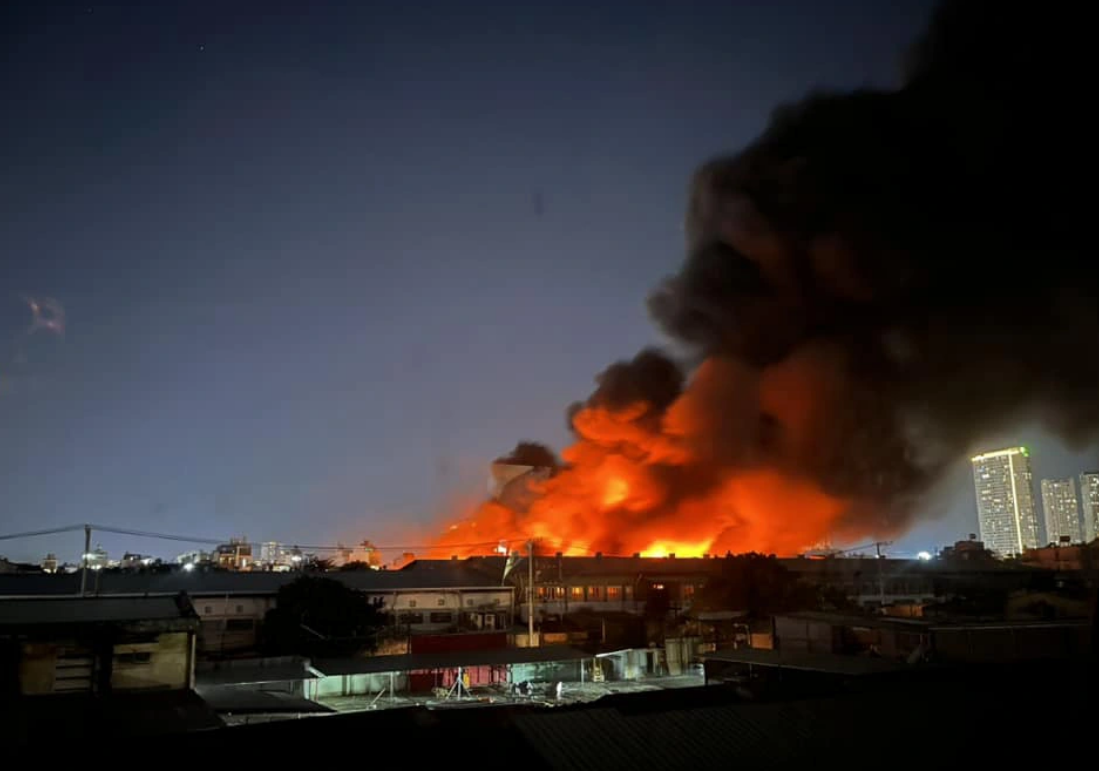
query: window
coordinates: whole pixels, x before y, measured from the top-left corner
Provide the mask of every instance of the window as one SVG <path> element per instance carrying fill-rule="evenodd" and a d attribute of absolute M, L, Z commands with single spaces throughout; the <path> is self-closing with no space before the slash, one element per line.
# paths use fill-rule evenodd
<path fill-rule="evenodd" d="M 624 589 L 624 596 L 627 601 L 632 600 L 634 592 L 632 586 L 625 586 Z"/>
<path fill-rule="evenodd" d="M 440 597 L 437 601 L 437 605 L 441 607 L 441 606 L 445 606 L 446 601 L 444 597 Z"/>
<path fill-rule="evenodd" d="M 584 600 L 584 591 L 583 587 L 578 586 L 574 586 L 570 588 L 570 593 L 571 599 L 576 600 Z"/>
<path fill-rule="evenodd" d="M 466 605 L 471 607 L 472 606 L 474 605 L 474 600 L 472 599 L 467 599 L 466 604 Z"/>
<path fill-rule="evenodd" d="M 597 601 L 601 599 L 601 587 L 595 586 L 589 586 L 587 590 L 587 595 L 589 600 Z"/>
<path fill-rule="evenodd" d="M 115 659 L 116 663 L 123 665 L 139 665 L 151 663 L 151 652 L 144 651 L 142 652 L 128 652 L 116 654 Z"/>
<path fill-rule="evenodd" d="M 616 601 L 620 599 L 621 593 L 620 587 L 614 586 L 606 587 L 606 597 L 608 601 Z"/>
<path fill-rule="evenodd" d="M 422 624 L 424 621 L 423 613 L 417 612 L 418 613 L 405 612 L 400 614 L 399 619 L 401 624 L 411 625 L 412 624 Z"/>
<path fill-rule="evenodd" d="M 538 586 L 536 590 L 537 596 L 542 599 L 545 599 L 547 595 L 547 587 L 542 586 Z"/>
<path fill-rule="evenodd" d="M 564 599 L 565 595 L 565 587 L 557 586 L 552 588 L 553 598 L 559 600 Z"/>
<path fill-rule="evenodd" d="M 213 613 L 212 612 L 212 606 L 208 605 L 204 606 L 204 614 L 208 615 Z"/>
<path fill-rule="evenodd" d="M 449 612 L 432 612 L 429 617 L 431 623 L 439 624 L 440 623 L 452 623 L 453 619 L 453 614 Z"/>
<path fill-rule="evenodd" d="M 689 584 L 685 584 L 683 590 L 684 596 L 688 597 L 692 597 L 695 593 L 696 589 L 695 585 Z"/>
<path fill-rule="evenodd" d="M 408 607 L 412 608 L 416 608 L 417 606 L 417 601 L 415 600 L 409 600 L 408 605 Z"/>
<path fill-rule="evenodd" d="M 231 618 L 226 621 L 225 631 L 230 632 L 234 632 L 251 631 L 253 628 L 253 620 L 248 618 Z"/>
<path fill-rule="evenodd" d="M 244 611 L 244 606 L 239 604 L 237 605 L 236 606 L 236 612 L 241 615 Z"/>

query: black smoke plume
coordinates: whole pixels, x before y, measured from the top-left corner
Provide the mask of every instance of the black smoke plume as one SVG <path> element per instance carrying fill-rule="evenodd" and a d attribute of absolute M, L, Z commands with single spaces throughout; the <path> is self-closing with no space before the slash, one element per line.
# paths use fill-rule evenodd
<path fill-rule="evenodd" d="M 817 94 L 777 110 L 767 131 L 742 153 L 708 162 L 695 174 L 687 216 L 688 254 L 684 266 L 650 297 L 650 310 L 662 329 L 700 360 L 728 361 L 760 381 L 759 400 L 744 400 L 742 378 L 730 378 L 722 412 L 759 425 L 747 434 L 757 445 L 732 455 L 786 467 L 855 502 L 850 517 L 882 516 L 881 529 L 901 527 L 926 487 L 986 434 L 1038 415 L 1069 441 L 1094 437 L 1099 426 L 1099 291 L 1091 234 L 1090 126 L 1085 111 L 1093 85 L 1084 13 L 1071 3 L 1013 4 L 975 1 L 946 3 L 905 59 L 905 79 L 899 89 Z M 806 416 L 797 403 L 813 404 Z"/>

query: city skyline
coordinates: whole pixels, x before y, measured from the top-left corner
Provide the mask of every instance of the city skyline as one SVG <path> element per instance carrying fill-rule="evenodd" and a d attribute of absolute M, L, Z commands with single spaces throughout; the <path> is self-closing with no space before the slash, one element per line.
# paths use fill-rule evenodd
<path fill-rule="evenodd" d="M 12 118 L 0 126 L 5 205 L 0 327 L 11 344 L 0 361 L 0 424 L 12 439 L 0 446 L 0 485 L 8 532 L 92 520 L 132 529 L 180 530 L 213 540 L 244 531 L 287 542 L 376 540 L 423 543 L 483 490 L 484 464 L 526 437 L 563 449 L 571 438 L 561 414 L 609 362 L 663 339 L 649 321 L 642 298 L 682 262 L 686 183 L 699 162 L 752 142 L 777 106 L 813 90 L 897 85 L 899 56 L 927 21 L 931 0 L 878 4 L 846 0 L 828 8 L 787 0 L 760 9 L 715 2 L 688 9 L 637 7 L 627 16 L 567 3 L 525 19 L 504 8 L 495 26 L 440 5 L 427 26 L 415 10 L 342 7 L 323 14 L 249 16 L 207 2 L 87 11 L 26 2 L 5 4 L 6 75 L 13 94 Z M 953 463 L 948 477 L 918 502 L 919 516 L 895 547 L 912 553 L 950 542 L 977 524 L 966 469 Z M 1043 477 L 1071 476 L 1099 461 L 1095 444 L 1072 450 L 1038 429 L 1013 439 L 1037 448 Z M 30 560 L 71 545 L 49 540 L 0 546 L 10 558 Z M 142 540 L 112 535 L 111 552 L 148 551 Z M 804 19 L 812 34 L 790 33 L 790 18 Z"/>

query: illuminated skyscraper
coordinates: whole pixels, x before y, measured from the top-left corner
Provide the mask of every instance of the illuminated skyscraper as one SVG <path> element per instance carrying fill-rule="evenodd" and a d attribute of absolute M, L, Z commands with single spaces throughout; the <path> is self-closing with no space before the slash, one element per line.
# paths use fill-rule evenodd
<path fill-rule="evenodd" d="M 1057 544 L 1066 538 L 1069 543 L 1079 543 L 1083 536 L 1076 493 L 1075 481 L 1072 477 L 1063 479 L 1042 479 L 1041 489 L 1046 531 L 1046 541 Z"/>
<path fill-rule="evenodd" d="M 1003 556 L 1019 554 L 1026 548 L 1037 547 L 1040 541 L 1038 521 L 1034 501 L 1032 475 L 1028 452 L 1025 447 L 1014 447 L 981 454 L 972 458 L 974 481 L 981 539 L 988 548 Z"/>
<path fill-rule="evenodd" d="M 1089 543 L 1099 537 L 1099 471 L 1079 474 L 1080 490 L 1080 497 L 1082 513 L 1084 537 Z"/>

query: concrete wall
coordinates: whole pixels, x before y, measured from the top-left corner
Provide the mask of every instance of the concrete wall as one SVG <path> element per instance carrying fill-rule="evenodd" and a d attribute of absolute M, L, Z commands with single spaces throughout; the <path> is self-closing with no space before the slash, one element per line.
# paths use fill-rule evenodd
<path fill-rule="evenodd" d="M 190 635 L 185 632 L 159 634 L 153 642 L 115 644 L 113 651 L 111 686 L 113 690 L 131 690 L 153 688 L 183 689 L 190 686 Z"/>
<path fill-rule="evenodd" d="M 46 694 L 54 692 L 55 674 L 59 654 L 64 648 L 64 644 L 48 643 L 25 643 L 22 647 L 19 665 L 19 680 L 21 692 L 25 694 Z M 85 672 L 90 679 L 92 675 L 92 668 L 88 667 Z"/>
<path fill-rule="evenodd" d="M 327 676 L 305 682 L 306 694 L 313 699 L 329 696 L 343 696 L 374 695 L 390 687 L 390 675 L 386 673 Z M 408 690 L 408 677 L 406 673 L 398 673 L 393 676 L 393 686 L 398 694 Z"/>
<path fill-rule="evenodd" d="M 267 611 L 275 605 L 274 595 L 246 596 L 223 596 L 193 597 L 192 603 L 202 622 L 198 645 L 200 652 L 209 655 L 234 652 L 254 648 L 258 641 L 258 630 Z"/>
<path fill-rule="evenodd" d="M 191 686 L 191 638 L 188 632 L 158 634 L 147 641 L 120 643 L 113 647 L 109 664 L 111 672 L 110 688 L 120 691 L 147 689 L 182 689 Z M 27 695 L 91 691 L 96 678 L 96 672 L 105 672 L 108 662 L 96 658 L 86 649 L 72 641 L 62 640 L 55 642 L 22 644 L 19 668 L 20 692 Z"/>

